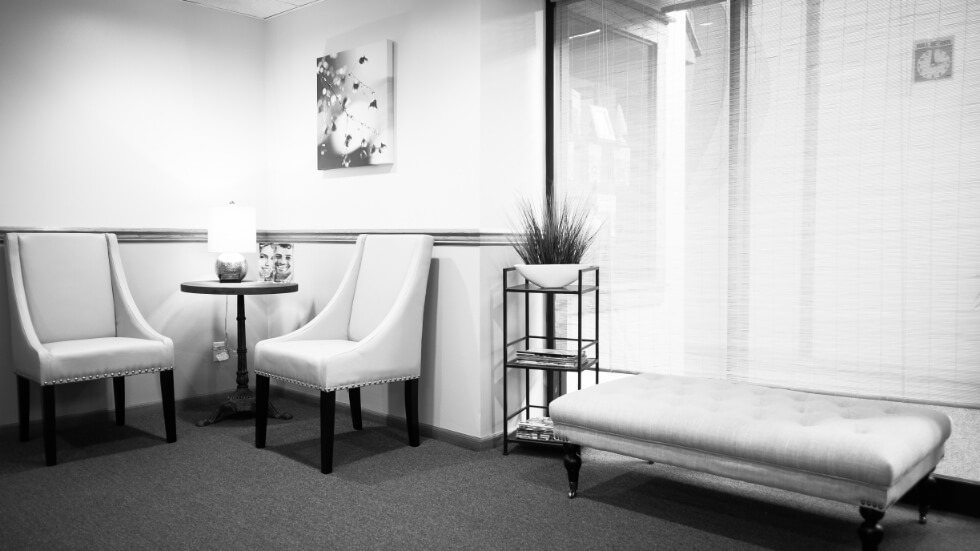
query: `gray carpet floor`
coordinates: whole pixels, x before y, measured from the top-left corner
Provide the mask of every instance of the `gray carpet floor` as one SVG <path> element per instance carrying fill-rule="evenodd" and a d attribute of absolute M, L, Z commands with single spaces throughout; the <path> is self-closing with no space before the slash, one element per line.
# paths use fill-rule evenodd
<path fill-rule="evenodd" d="M 812 550 L 860 549 L 855 531 L 860 521 L 856 508 L 586 449 L 578 497 L 570 501 L 559 448 L 520 445 L 505 457 L 499 449 L 476 452 L 424 437 L 419 448 L 409 448 L 404 431 L 365 421 L 364 431 L 352 431 L 349 416 L 338 411 L 334 474 L 319 474 L 318 411 L 306 402 L 277 399 L 277 407 L 296 416 L 291 421 L 270 421 L 267 450 L 254 449 L 252 419 L 232 419 L 199 429 L 192 422 L 207 416 L 211 408 L 178 407 L 178 442 L 165 444 L 160 408 L 130 408 L 126 427 L 115 427 L 109 419 L 59 430 L 59 465 L 45 468 L 40 434 L 27 443 L 18 443 L 15 431 L 5 431 L 0 442 L 0 549 L 444 549 L 775 549 Z M 918 525 L 915 508 L 900 503 L 885 516 L 883 550 L 976 550 L 980 539 L 980 519 L 934 510 L 927 526 Z"/>

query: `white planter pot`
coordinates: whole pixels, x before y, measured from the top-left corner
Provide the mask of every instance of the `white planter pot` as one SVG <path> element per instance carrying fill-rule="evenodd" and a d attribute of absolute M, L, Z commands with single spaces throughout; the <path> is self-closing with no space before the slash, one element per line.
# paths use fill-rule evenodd
<path fill-rule="evenodd" d="M 564 287 L 572 283 L 577 281 L 580 269 L 590 266 L 586 264 L 516 264 L 515 267 L 520 274 L 529 281 L 534 284 L 544 288 L 557 288 Z"/>

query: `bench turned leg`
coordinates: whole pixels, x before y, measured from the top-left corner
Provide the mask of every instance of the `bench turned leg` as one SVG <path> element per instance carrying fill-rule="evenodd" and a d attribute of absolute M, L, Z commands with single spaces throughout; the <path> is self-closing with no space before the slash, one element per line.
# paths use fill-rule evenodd
<path fill-rule="evenodd" d="M 860 513 L 864 521 L 859 528 L 858 532 L 863 551 L 877 551 L 880 544 L 883 538 L 883 528 L 877 523 L 884 517 L 884 512 L 874 509 L 864 507 L 860 507 Z"/>
<path fill-rule="evenodd" d="M 567 472 L 569 483 L 569 491 L 568 496 L 570 499 L 575 497 L 577 492 L 578 478 L 579 473 L 582 462 L 581 459 L 580 446 L 567 443 L 563 445 L 565 451 L 564 464 Z"/>
<path fill-rule="evenodd" d="M 927 515 L 930 508 L 936 482 L 933 476 L 933 471 L 931 471 L 917 483 L 916 488 L 919 511 L 919 524 L 927 524 Z"/>

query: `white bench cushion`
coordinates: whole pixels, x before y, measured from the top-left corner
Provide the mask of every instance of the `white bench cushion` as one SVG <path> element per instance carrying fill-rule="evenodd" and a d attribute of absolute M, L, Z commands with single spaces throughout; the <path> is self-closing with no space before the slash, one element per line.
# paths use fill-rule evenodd
<path fill-rule="evenodd" d="M 549 405 L 557 438 L 572 443 L 830 499 L 884 510 L 933 469 L 944 454 L 944 444 L 951 432 L 951 422 L 946 415 L 922 407 L 864 399 L 838 397 L 718 380 L 663 375 L 643 374 L 601 384 L 562 396 Z"/>

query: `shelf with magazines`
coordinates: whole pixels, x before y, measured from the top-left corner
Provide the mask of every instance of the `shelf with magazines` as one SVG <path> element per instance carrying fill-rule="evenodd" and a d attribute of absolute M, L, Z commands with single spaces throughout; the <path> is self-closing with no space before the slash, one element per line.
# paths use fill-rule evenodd
<path fill-rule="evenodd" d="M 578 389 L 582 389 L 582 371 L 594 371 L 597 384 L 599 369 L 599 343 L 598 339 L 599 315 L 599 268 L 595 266 L 580 268 L 577 282 L 564 287 L 552 288 L 540 287 L 521 278 L 514 268 L 503 268 L 503 287 L 504 291 L 502 328 L 505 354 L 503 385 L 503 425 L 506 429 L 503 440 L 503 454 L 508 455 L 510 443 L 557 445 L 562 444 L 555 439 L 547 405 L 561 394 L 561 377 L 568 373 L 576 373 Z M 576 337 L 555 337 L 555 296 L 574 295 L 572 299 L 577 301 Z M 523 405 L 515 411 L 509 411 L 508 398 L 508 374 L 513 370 L 523 370 Z M 531 332 L 531 297 L 535 294 L 545 294 L 544 331 L 542 335 Z M 522 329 L 518 335 L 512 336 L 513 327 L 508 327 L 508 303 L 514 300 L 514 295 L 523 295 L 523 318 Z M 531 373 L 534 369 L 543 372 L 545 380 L 543 402 L 531 401 Z M 594 334 L 588 337 L 583 336 L 584 304 L 594 306 Z"/>

